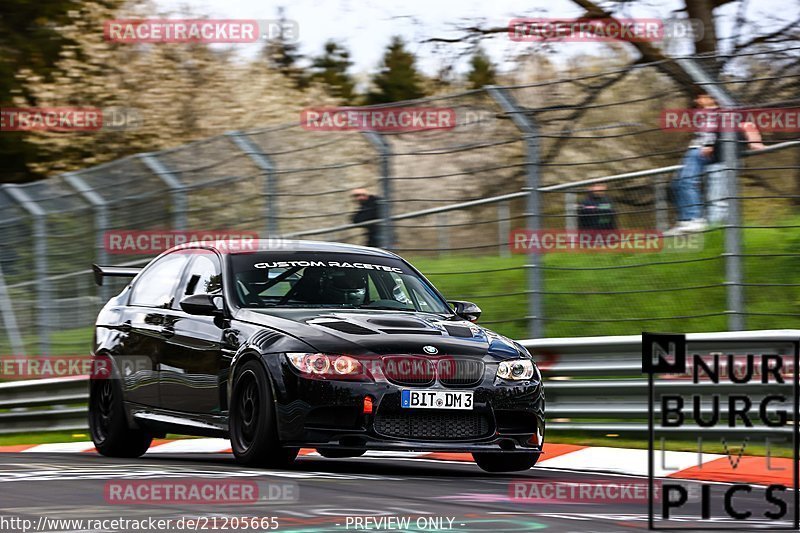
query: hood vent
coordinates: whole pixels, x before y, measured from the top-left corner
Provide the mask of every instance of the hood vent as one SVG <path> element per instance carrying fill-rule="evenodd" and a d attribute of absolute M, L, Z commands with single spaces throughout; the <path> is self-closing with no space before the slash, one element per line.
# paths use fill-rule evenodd
<path fill-rule="evenodd" d="M 443 334 L 440 331 L 431 329 L 410 329 L 390 328 L 385 329 L 381 329 L 382 332 L 388 334 L 401 334 L 424 335 L 439 335 Z"/>
<path fill-rule="evenodd" d="M 345 333 L 355 335 L 370 335 L 377 334 L 377 332 L 350 322 L 344 321 L 326 321 L 324 322 L 318 322 L 313 325 L 322 326 Z"/>
<path fill-rule="evenodd" d="M 418 320 L 403 318 L 372 318 L 367 320 L 370 323 L 383 328 L 395 328 L 414 329 L 425 328 L 426 324 Z"/>
<path fill-rule="evenodd" d="M 468 327 L 462 326 L 448 325 L 444 325 L 445 329 L 450 336 L 457 337 L 471 338 L 474 336 L 472 330 Z"/>
<path fill-rule="evenodd" d="M 250 340 L 250 342 L 255 345 L 263 343 L 268 343 L 272 339 L 281 335 L 277 331 L 269 330 L 259 330 Z"/>

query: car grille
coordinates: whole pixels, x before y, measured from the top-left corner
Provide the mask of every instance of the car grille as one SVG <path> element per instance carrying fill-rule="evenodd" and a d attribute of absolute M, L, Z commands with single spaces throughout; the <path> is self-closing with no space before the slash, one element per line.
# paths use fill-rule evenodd
<path fill-rule="evenodd" d="M 446 386 L 470 386 L 478 383 L 483 379 L 485 364 L 480 360 L 445 356 L 440 359 L 433 359 L 423 356 L 385 356 L 382 361 L 383 373 L 390 382 L 400 385 L 416 386 L 432 384 L 435 377 Z"/>
<path fill-rule="evenodd" d="M 483 361 L 467 359 L 445 358 L 438 362 L 437 372 L 439 381 L 446 386 L 465 386 L 474 385 L 482 380 L 484 372 L 484 365 Z"/>
<path fill-rule="evenodd" d="M 394 413 L 384 414 L 378 411 L 374 423 L 375 431 L 384 436 L 427 440 L 459 440 L 480 438 L 490 435 L 490 423 L 486 415 L 475 413 L 450 413 L 446 414 L 432 413 Z"/>
<path fill-rule="evenodd" d="M 401 385 L 427 385 L 433 383 L 435 374 L 434 362 L 424 357 L 404 356 L 389 356 L 382 359 L 383 373 L 390 382 Z"/>

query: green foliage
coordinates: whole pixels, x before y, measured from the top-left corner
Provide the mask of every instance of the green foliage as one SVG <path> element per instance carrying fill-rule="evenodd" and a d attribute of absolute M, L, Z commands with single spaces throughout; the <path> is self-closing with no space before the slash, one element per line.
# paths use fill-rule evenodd
<path fill-rule="evenodd" d="M 413 53 L 408 51 L 404 42 L 399 36 L 394 36 L 384 55 L 379 71 L 372 79 L 375 89 L 367 95 L 367 104 L 379 104 L 421 98 L 425 95 L 422 85 L 422 77 L 416 67 L 416 59 Z"/>
<path fill-rule="evenodd" d="M 487 85 L 495 85 L 497 81 L 496 78 L 496 69 L 490 58 L 483 49 L 479 47 L 471 58 L 470 63 L 471 69 L 467 76 L 470 89 L 478 89 Z"/>
<path fill-rule="evenodd" d="M 543 298 L 547 337 L 593 336 L 638 334 L 647 329 L 682 332 L 727 331 L 726 290 L 722 284 L 724 280 L 723 239 L 721 230 L 706 234 L 704 250 L 687 252 L 664 251 L 653 254 L 600 253 L 548 254 L 544 256 L 544 286 L 548 294 Z M 526 255 L 516 255 L 509 258 L 493 256 L 472 257 L 458 256 L 410 259 L 449 299 L 474 300 L 484 311 L 480 322 L 515 339 L 527 339 L 527 310 Z M 796 254 L 796 226 L 800 221 L 796 218 L 776 222 L 790 227 L 744 230 L 744 251 L 751 254 L 770 253 L 769 257 L 758 256 L 744 257 L 744 277 L 748 283 L 796 285 L 792 286 L 757 286 L 745 288 L 745 304 L 747 329 L 800 328 L 800 318 L 796 317 L 800 295 L 800 271 L 797 267 L 797 258 L 787 254 Z M 632 317 L 662 317 L 714 314 L 709 317 L 632 321 Z M 611 294 L 604 293 L 658 288 L 658 292 Z M 661 290 L 682 287 L 704 287 L 709 285 L 715 287 L 676 291 Z M 610 270 L 595 270 L 595 267 L 629 267 Z M 694 262 L 675 262 L 703 258 L 711 259 Z M 642 263 L 660 263 L 639 267 L 629 266 Z"/>
<path fill-rule="evenodd" d="M 707 233 L 703 250 L 687 252 L 664 251 L 656 253 L 549 254 L 544 257 L 545 289 L 549 294 L 545 295 L 546 337 L 561 337 L 639 334 L 645 330 L 686 332 L 725 331 L 727 327 L 724 272 L 722 231 Z M 483 310 L 480 323 L 512 338 L 527 339 L 526 255 L 517 255 L 507 258 L 496 256 L 453 256 L 435 258 L 407 257 L 450 299 L 474 300 Z M 769 252 L 770 257 L 750 256 L 744 258 L 745 279 L 749 283 L 787 285 L 748 287 L 745 294 L 747 329 L 763 329 L 800 328 L 800 320 L 795 316 L 800 302 L 800 271 L 793 256 L 797 249 L 797 227 L 800 219 L 791 218 L 780 221 L 788 227 L 744 230 L 744 252 L 751 254 Z M 91 342 L 92 328 L 54 332 L 52 340 L 55 353 L 85 353 Z M 719 285 L 709 289 L 702 288 L 673 292 L 642 292 L 626 294 L 600 294 L 606 292 L 702 286 Z M 630 317 L 662 317 L 712 314 L 717 316 L 696 318 L 629 321 Z M 36 337 L 31 335 L 23 339 L 30 354 L 36 352 Z M 0 336 L 0 353 L 9 353 L 10 349 Z M 601 266 L 629 266 L 614 270 L 592 270 Z M 703 258 L 711 259 L 695 262 L 676 262 Z M 643 267 L 629 267 L 641 263 L 654 263 Z M 617 318 L 618 322 L 603 322 Z"/>
<path fill-rule="evenodd" d="M 296 65 L 303 56 L 299 51 L 299 45 L 294 36 L 288 34 L 286 30 L 288 20 L 285 15 L 285 11 L 283 7 L 278 7 L 278 22 L 280 29 L 276 36 L 267 42 L 263 50 L 263 54 L 269 67 L 281 73 L 293 82 L 294 86 L 298 88 L 304 88 L 308 86 L 308 81 L 302 69 Z"/>
<path fill-rule="evenodd" d="M 37 105 L 37 99 L 26 87 L 24 81 L 17 74 L 24 67 L 37 76 L 50 79 L 63 47 L 73 41 L 59 29 L 70 19 L 69 12 L 78 8 L 82 2 L 75 0 L 41 0 L 34 2 L 27 0 L 4 0 L 0 5 L 0 102 L 5 106 L 10 104 L 32 106 Z M 4 132 L 0 137 L 0 156 L 4 169 L 2 182 L 25 182 L 41 177 L 29 169 L 28 165 L 39 157 L 36 146 L 28 141 L 22 132 Z M 106 1 L 106 5 L 119 5 L 121 1 Z"/>
<path fill-rule="evenodd" d="M 341 45 L 330 39 L 324 46 L 324 53 L 313 59 L 311 70 L 311 79 L 323 83 L 331 95 L 348 103 L 352 102 L 354 95 L 354 81 L 348 70 L 353 64 L 350 58 L 350 53 Z"/>
<path fill-rule="evenodd" d="M 88 132 L 29 131 L 24 133 L 24 140 L 36 149 L 35 157 L 26 161 L 29 169 L 38 176 L 47 176 L 88 167 L 130 154 L 164 149 L 228 131 L 251 129 L 265 124 L 295 120 L 300 110 L 313 104 L 326 104 L 332 99 L 320 89 L 298 90 L 284 72 L 265 66 L 263 57 L 244 62 L 230 50 L 219 50 L 204 43 L 142 46 L 109 42 L 104 38 L 102 30 L 105 21 L 116 18 L 147 18 L 156 10 L 152 5 L 128 5 L 120 9 L 106 8 L 102 2 L 87 0 L 71 13 L 67 22 L 57 29 L 68 42 L 61 51 L 49 79 L 22 65 L 16 74 L 39 106 L 115 107 L 130 110 L 137 119 L 131 127 L 119 130 L 109 128 Z M 0 140 L 12 137 L 3 133 Z"/>

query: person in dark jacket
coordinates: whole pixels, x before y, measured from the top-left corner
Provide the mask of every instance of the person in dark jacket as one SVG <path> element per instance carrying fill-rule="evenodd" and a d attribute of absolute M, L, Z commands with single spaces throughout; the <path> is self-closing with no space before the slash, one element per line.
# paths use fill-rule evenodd
<path fill-rule="evenodd" d="M 582 200 L 578 206 L 578 224 L 580 230 L 616 230 L 616 214 L 610 200 L 606 194 L 607 189 L 605 185 L 599 183 L 592 186 L 586 197 Z"/>
<path fill-rule="evenodd" d="M 351 197 L 358 203 L 359 208 L 352 218 L 352 223 L 359 223 L 380 218 L 378 203 L 379 197 L 372 195 L 366 189 L 358 188 L 351 191 Z M 372 224 L 365 227 L 366 245 L 372 247 L 379 247 L 379 224 Z"/>

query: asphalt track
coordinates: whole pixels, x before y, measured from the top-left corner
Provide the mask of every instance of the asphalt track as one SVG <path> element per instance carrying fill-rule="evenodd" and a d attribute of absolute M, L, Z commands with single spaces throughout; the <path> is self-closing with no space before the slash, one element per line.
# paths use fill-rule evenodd
<path fill-rule="evenodd" d="M 41 517 L 67 519 L 127 519 L 199 517 L 218 518 L 218 531 L 224 517 L 277 517 L 279 532 L 389 531 L 371 521 L 369 529 L 355 527 L 355 517 L 409 517 L 411 527 L 392 531 L 465 531 L 520 532 L 524 531 L 593 532 L 647 530 L 647 505 L 642 502 L 585 502 L 558 498 L 534 503 L 511 499 L 508 485 L 515 480 L 598 482 L 612 480 L 642 483 L 642 478 L 541 469 L 513 475 L 484 473 L 473 464 L 377 456 L 348 459 L 327 459 L 315 456 L 299 458 L 292 470 L 243 469 L 235 464 L 231 454 L 159 454 L 133 460 L 110 459 L 93 454 L 38 454 L 0 453 L 0 517 L 28 518 L 38 531 L 87 531 L 79 527 L 40 523 Z M 242 505 L 220 503 L 186 504 L 110 504 L 106 498 L 107 483 L 119 480 L 211 479 L 251 479 L 261 483 L 293 488 L 292 500 Z M 748 495 L 739 495 L 736 499 L 739 508 L 751 507 L 757 514 L 768 508 L 761 488 Z M 729 486 L 715 483 L 712 488 L 712 516 L 721 516 L 721 492 Z M 1 531 L 21 531 L 20 524 L 4 523 Z M 678 513 L 687 520 L 696 518 L 699 507 L 695 506 L 695 513 Z M 697 522 L 669 522 L 679 526 L 697 526 Z M 440 520 L 439 527 L 426 527 L 429 519 Z M 129 531 L 110 527 L 93 531 Z M 244 531 L 243 525 L 226 531 Z M 749 522 L 747 530 L 759 525 Z M 202 527 L 211 529 L 212 521 Z M 774 529 L 774 523 L 763 525 Z"/>

